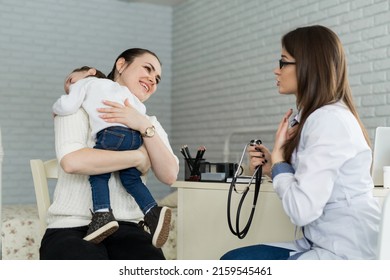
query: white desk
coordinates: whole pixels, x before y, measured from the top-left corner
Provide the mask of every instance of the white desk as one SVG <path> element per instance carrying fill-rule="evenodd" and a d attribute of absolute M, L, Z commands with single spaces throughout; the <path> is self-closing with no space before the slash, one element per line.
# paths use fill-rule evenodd
<path fill-rule="evenodd" d="M 183 181 L 178 181 L 172 186 L 178 188 L 178 208 L 177 231 L 177 259 L 219 259 L 223 254 L 232 249 L 244 246 L 268 242 L 280 242 L 293 240 L 295 227 L 284 212 L 282 208 L 281 202 L 274 191 L 271 183 L 265 182 L 262 184 L 252 224 L 247 235 L 244 239 L 240 239 L 231 233 L 228 226 L 227 217 L 227 207 L 229 184 L 223 183 L 193 182 Z M 253 191 L 250 191 L 245 200 L 240 219 L 245 225 L 248 219 L 253 197 Z M 237 207 L 237 202 L 241 198 L 237 194 L 233 193 L 232 206 L 232 216 L 233 226 L 235 223 L 235 215 Z M 389 189 L 375 188 L 374 195 L 382 202 Z"/>

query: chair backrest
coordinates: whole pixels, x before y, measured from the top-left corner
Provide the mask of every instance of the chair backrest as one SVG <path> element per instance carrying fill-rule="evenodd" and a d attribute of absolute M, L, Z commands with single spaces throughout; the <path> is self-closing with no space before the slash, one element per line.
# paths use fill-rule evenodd
<path fill-rule="evenodd" d="M 34 185 L 37 204 L 39 218 L 41 226 L 41 232 L 44 233 L 47 225 L 46 219 L 47 211 L 50 205 L 50 198 L 48 184 L 48 179 L 58 179 L 58 164 L 57 159 L 53 159 L 45 161 L 43 161 L 40 159 L 31 159 L 30 162 L 31 169 Z"/>
<path fill-rule="evenodd" d="M 382 208 L 382 213 L 378 243 L 378 259 L 383 260 L 390 260 L 390 192 L 386 197 L 383 203 Z"/>

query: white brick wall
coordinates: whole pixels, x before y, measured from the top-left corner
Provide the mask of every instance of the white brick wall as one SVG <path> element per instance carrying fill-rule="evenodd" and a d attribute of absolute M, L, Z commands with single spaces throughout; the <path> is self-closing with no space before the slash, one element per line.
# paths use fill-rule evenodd
<path fill-rule="evenodd" d="M 163 62 L 163 80 L 158 91 L 147 103 L 148 113 L 159 115 L 159 120 L 169 132 L 171 128 L 170 104 L 171 96 L 171 36 L 172 8 L 146 4 L 133 4 L 112 0 L 87 0 L 83 1 L 73 0 L 62 1 L 48 0 L 0 0 L 0 124 L 3 135 L 4 158 L 3 169 L 3 204 L 24 203 L 35 203 L 29 160 L 35 158 L 49 159 L 55 157 L 51 105 L 63 92 L 63 80 L 72 69 L 84 65 L 94 66 L 106 73 L 110 71 L 116 57 L 124 50 L 131 47 L 143 47 L 155 51 Z M 165 193 L 171 189 L 165 186 L 161 188 Z M 157 188 L 156 195 L 160 196 Z"/>
<path fill-rule="evenodd" d="M 357 105 L 363 121 L 373 139 L 375 126 L 390 126 L 390 9 L 388 0 L 354 1 L 331 0 L 327 1 L 305 0 L 294 1 L 240 0 L 231 1 L 217 0 L 189 0 L 187 4 L 175 8 L 173 14 L 173 94 L 172 121 L 174 145 L 178 150 L 182 144 L 187 144 L 193 149 L 205 144 L 208 149 L 204 157 L 213 162 L 221 161 L 223 157 L 223 142 L 226 135 L 233 129 L 244 127 L 256 128 L 266 125 L 275 125 L 275 129 L 284 112 L 289 108 L 295 108 L 295 100 L 278 94 L 273 73 L 280 55 L 280 39 L 283 34 L 299 26 L 318 24 L 326 25 L 335 31 L 340 37 L 345 47 L 348 59 L 350 80 Z M 253 135 L 249 134 L 235 140 L 233 147 L 235 154 L 240 153 L 246 141 L 255 138 L 261 138 L 272 145 L 272 134 Z"/>
<path fill-rule="evenodd" d="M 3 173 L 3 203 L 31 203 L 35 201 L 29 166 L 29 158 L 50 158 L 54 156 L 52 121 L 50 115 L 51 104 L 62 92 L 62 81 L 68 71 L 82 64 L 91 64 L 108 73 L 117 54 L 126 48 L 134 46 L 146 47 L 155 51 L 163 61 L 163 81 L 158 93 L 146 104 L 149 112 L 155 112 L 168 130 L 176 154 L 181 158 L 179 148 L 186 143 L 193 149 L 200 145 L 206 145 L 207 149 L 205 156 L 213 162 L 222 160 L 223 142 L 225 137 L 232 129 L 244 127 L 260 127 L 266 125 L 276 125 L 287 108 L 294 108 L 294 99 L 279 95 L 275 86 L 273 71 L 280 56 L 280 37 L 288 31 L 301 25 L 322 24 L 331 28 L 340 36 L 348 56 L 350 80 L 357 105 L 363 121 L 373 139 L 375 126 L 390 126 L 390 9 L 388 0 L 292 0 L 190 0 L 186 3 L 173 8 L 146 4 L 133 4 L 112 0 L 59 1 L 49 0 L 0 0 L 0 123 L 3 135 L 4 156 Z M 239 154 L 245 142 L 258 137 L 271 144 L 273 135 L 248 135 L 235 138 L 233 148 Z"/>

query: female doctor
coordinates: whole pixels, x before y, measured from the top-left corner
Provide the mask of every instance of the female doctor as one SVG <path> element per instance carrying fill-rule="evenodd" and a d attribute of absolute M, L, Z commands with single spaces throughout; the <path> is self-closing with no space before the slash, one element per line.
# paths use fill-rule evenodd
<path fill-rule="evenodd" d="M 377 239 L 380 217 L 380 207 L 372 195 L 373 183 L 370 173 L 372 155 L 368 136 L 354 105 L 347 77 L 347 68 L 345 55 L 340 41 L 335 33 L 323 26 L 308 26 L 291 31 L 282 37 L 282 50 L 278 68 L 274 71 L 280 95 L 295 94 L 298 112 L 292 123 L 288 122 L 293 110 L 288 111 L 278 126 L 272 155 L 264 145 L 248 148 L 251 170 L 262 164 L 264 173 L 272 176 L 274 188 L 282 202 L 284 210 L 296 227 L 302 229 L 303 237 L 291 243 L 272 245 L 257 245 L 236 249 L 225 254 L 221 259 L 374 259 L 376 255 Z"/>

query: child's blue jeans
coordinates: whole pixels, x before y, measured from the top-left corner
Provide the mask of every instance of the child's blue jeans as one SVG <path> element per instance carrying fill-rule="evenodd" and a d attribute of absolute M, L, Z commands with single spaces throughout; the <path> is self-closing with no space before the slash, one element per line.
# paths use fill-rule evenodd
<path fill-rule="evenodd" d="M 131 150 L 137 150 L 143 143 L 140 133 L 125 127 L 117 126 L 109 127 L 97 133 L 96 142 L 94 148 L 99 149 L 118 151 Z M 150 192 L 141 179 L 141 172 L 135 168 L 129 168 L 118 171 L 120 178 L 123 185 L 129 194 L 132 195 L 135 200 L 144 214 L 151 208 L 157 204 Z M 95 212 L 100 209 L 107 208 L 111 209 L 108 182 L 112 173 L 104 173 L 106 174 L 91 175 L 89 179 L 91 185 L 92 191 L 93 210 Z"/>

